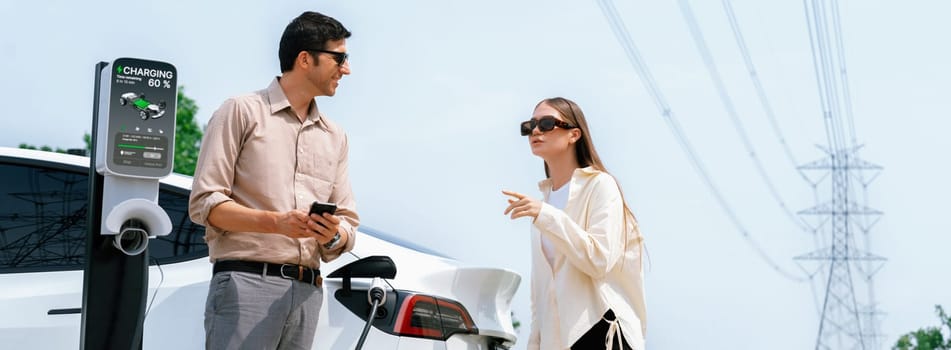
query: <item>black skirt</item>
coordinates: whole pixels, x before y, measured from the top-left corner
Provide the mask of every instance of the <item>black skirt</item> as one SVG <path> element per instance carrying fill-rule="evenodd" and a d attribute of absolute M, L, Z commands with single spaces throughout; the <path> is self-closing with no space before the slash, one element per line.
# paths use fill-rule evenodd
<path fill-rule="evenodd" d="M 571 350 L 609 350 L 606 347 L 606 339 L 610 324 L 605 319 L 615 321 L 616 317 L 612 310 L 608 310 L 604 315 L 602 319 L 588 331 L 571 346 Z M 615 337 L 610 350 L 631 350 L 632 348 L 623 337 L 623 333 Z"/>

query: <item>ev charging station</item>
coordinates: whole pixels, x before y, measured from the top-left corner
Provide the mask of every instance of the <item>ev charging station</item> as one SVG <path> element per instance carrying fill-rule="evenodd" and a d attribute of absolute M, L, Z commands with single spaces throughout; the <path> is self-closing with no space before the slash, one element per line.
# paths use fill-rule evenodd
<path fill-rule="evenodd" d="M 141 349 L 145 308 L 148 291 L 148 242 L 150 238 L 169 234 L 172 228 L 168 215 L 158 204 L 159 180 L 172 172 L 174 155 L 177 90 L 177 71 L 173 65 L 162 62 L 130 58 L 119 58 L 111 63 L 101 62 L 96 65 L 90 179 L 89 232 L 87 236 L 87 258 L 84 277 L 81 337 L 81 349 Z"/>

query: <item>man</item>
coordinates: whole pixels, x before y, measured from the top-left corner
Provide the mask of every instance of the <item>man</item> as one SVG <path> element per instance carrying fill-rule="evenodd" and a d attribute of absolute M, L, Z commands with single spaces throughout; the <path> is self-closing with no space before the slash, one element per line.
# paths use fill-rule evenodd
<path fill-rule="evenodd" d="M 342 76 L 350 74 L 345 40 L 352 34 L 335 19 L 315 12 L 305 12 L 288 24 L 281 38 L 279 56 L 282 73 L 266 89 L 226 100 L 209 121 L 197 163 L 189 207 L 191 220 L 205 226 L 210 259 L 215 264 L 205 310 L 206 349 L 310 349 L 314 338 L 323 295 L 320 261 L 327 262 L 352 249 L 358 220 L 348 175 L 348 142 L 344 131 L 319 111 L 314 98 L 318 96 L 333 96 Z M 308 216 L 308 208 L 315 201 L 337 203 L 336 213 Z"/>

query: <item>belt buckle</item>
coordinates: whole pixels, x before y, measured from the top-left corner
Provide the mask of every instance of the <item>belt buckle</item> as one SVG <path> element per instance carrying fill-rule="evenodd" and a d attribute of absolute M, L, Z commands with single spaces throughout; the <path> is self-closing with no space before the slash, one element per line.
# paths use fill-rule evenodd
<path fill-rule="evenodd" d="M 280 277 L 287 279 L 295 280 L 304 282 L 304 271 L 305 267 L 302 265 L 286 264 L 282 264 L 280 268 Z M 310 280 L 308 283 L 319 287 L 322 286 L 322 277 L 318 275 L 315 269 L 305 268 L 310 272 L 311 276 Z M 286 267 L 297 267 L 298 271 L 298 274 L 297 278 L 290 276 L 286 275 L 284 268 Z"/>
<path fill-rule="evenodd" d="M 286 275 L 285 272 L 284 268 L 287 267 L 293 267 L 296 265 L 288 264 L 282 264 L 279 270 L 280 270 L 280 277 L 284 278 L 285 279 L 298 279 L 291 276 Z"/>

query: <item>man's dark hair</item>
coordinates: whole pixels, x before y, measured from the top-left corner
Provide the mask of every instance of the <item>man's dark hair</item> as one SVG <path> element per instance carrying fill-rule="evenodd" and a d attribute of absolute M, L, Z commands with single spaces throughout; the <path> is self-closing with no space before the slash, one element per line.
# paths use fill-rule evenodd
<path fill-rule="evenodd" d="M 316 12 L 306 11 L 291 21 L 284 30 L 279 47 L 279 59 L 282 73 L 292 70 L 296 58 L 300 52 L 316 49 L 325 49 L 326 42 L 349 38 L 351 34 L 340 22 L 333 18 Z"/>

